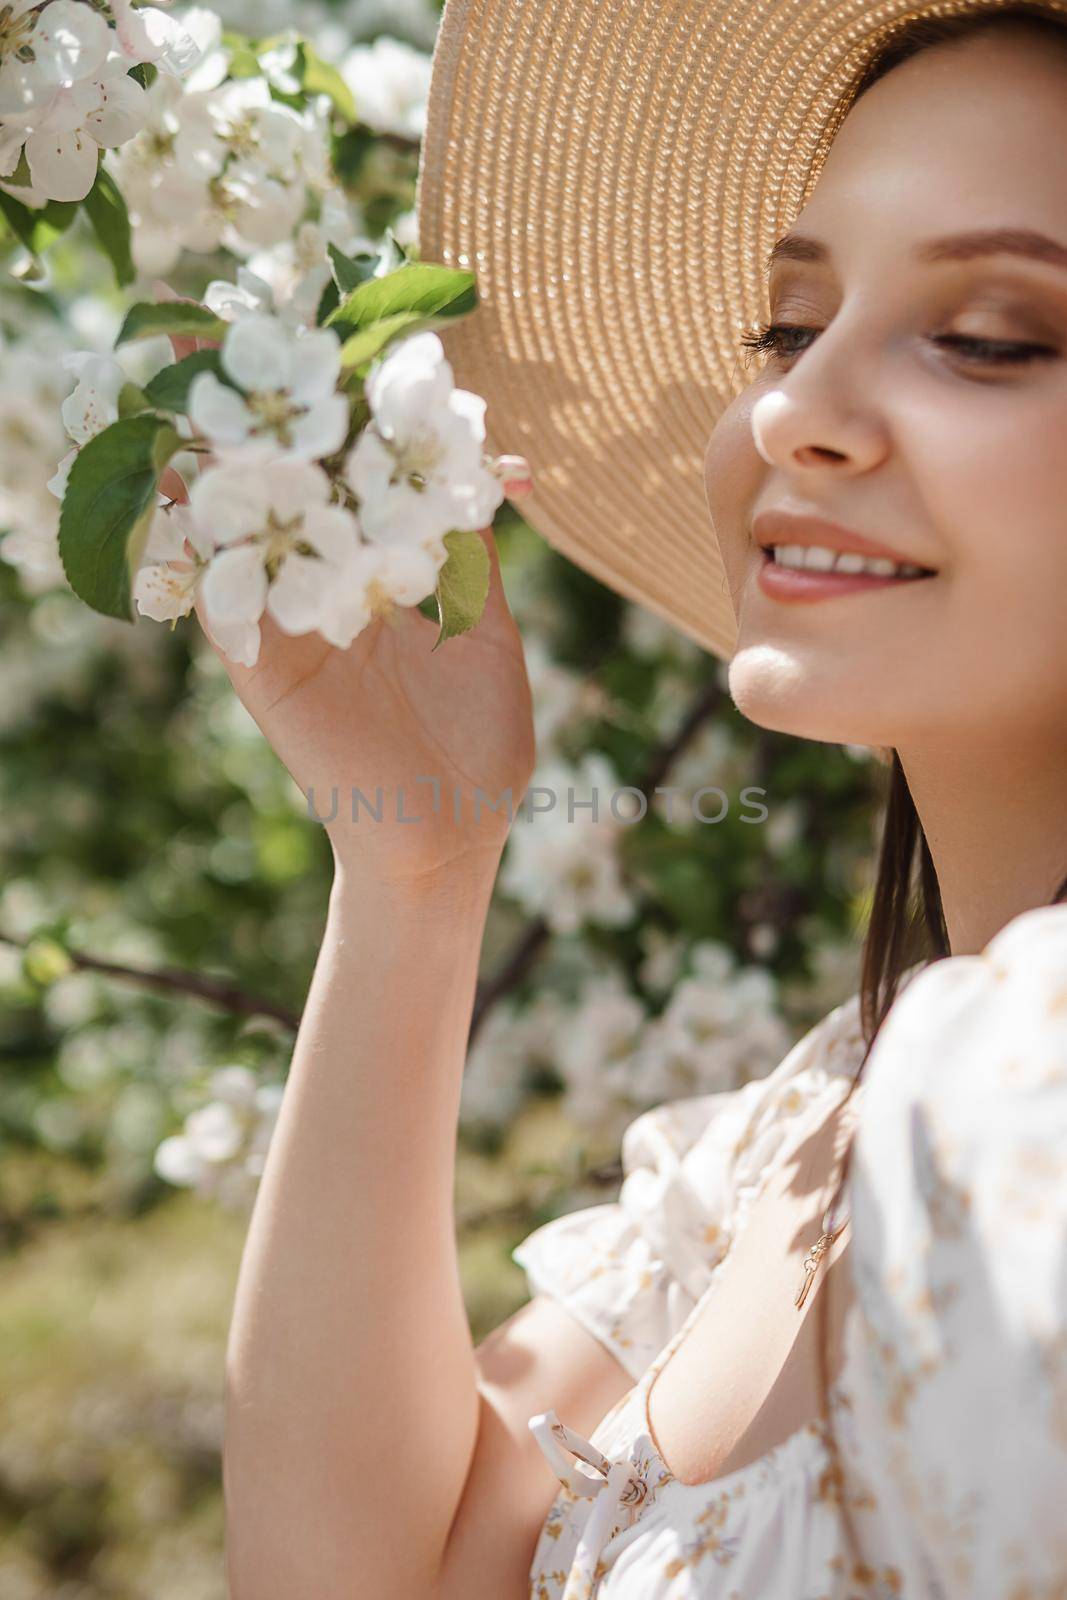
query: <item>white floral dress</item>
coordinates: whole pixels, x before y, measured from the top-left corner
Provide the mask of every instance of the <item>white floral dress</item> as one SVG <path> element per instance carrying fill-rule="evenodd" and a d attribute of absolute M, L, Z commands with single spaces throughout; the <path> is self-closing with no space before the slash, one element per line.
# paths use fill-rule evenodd
<path fill-rule="evenodd" d="M 836 1009 L 799 1041 L 771 1075 L 734 1091 L 671 1102 L 641 1115 L 625 1131 L 620 1199 L 561 1216 L 533 1231 L 512 1253 L 534 1292 L 555 1296 L 618 1357 L 636 1384 L 585 1439 L 549 1409 L 528 1423 L 561 1484 L 537 1543 L 530 1574 L 530 1600 L 960 1600 L 1067 1600 L 1067 904 L 1027 910 L 999 931 L 980 955 L 946 958 L 909 972 L 865 1067 L 848 1189 L 854 1293 L 846 1317 L 842 1366 L 830 1390 L 828 1417 L 807 1424 L 757 1460 L 703 1485 L 675 1480 L 650 1437 L 646 1400 L 652 1380 L 695 1321 L 729 1245 L 797 1118 L 843 1098 L 862 1055 L 857 996 Z"/>

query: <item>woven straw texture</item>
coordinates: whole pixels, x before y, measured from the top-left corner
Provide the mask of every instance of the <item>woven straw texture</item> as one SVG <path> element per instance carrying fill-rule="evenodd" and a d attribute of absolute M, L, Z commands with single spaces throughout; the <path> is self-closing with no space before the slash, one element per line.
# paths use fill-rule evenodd
<path fill-rule="evenodd" d="M 1008 0 L 944 0 L 921 6 L 895 0 L 447 0 L 436 43 L 417 193 L 421 258 L 474 270 L 481 303 L 474 313 L 440 332 L 458 384 L 487 398 L 487 449 L 526 455 L 536 483 L 520 512 L 552 546 L 621 594 L 642 604 L 720 658 L 732 655 L 737 625 L 705 499 L 702 459 L 715 419 L 754 376 L 736 340 L 767 314 L 764 265 L 769 248 L 803 208 L 865 64 L 888 32 L 906 18 L 999 10 Z M 1067 15 L 1067 0 L 1047 7 Z"/>

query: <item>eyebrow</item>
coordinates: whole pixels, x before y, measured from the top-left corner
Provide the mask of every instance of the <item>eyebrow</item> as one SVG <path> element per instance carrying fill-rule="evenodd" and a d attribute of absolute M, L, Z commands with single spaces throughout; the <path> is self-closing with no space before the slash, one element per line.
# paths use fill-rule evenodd
<path fill-rule="evenodd" d="M 913 251 L 914 258 L 923 263 L 962 262 L 994 254 L 1006 254 L 1035 260 L 1067 270 L 1067 248 L 1038 231 L 1005 227 L 970 231 L 928 239 L 920 242 Z M 800 233 L 789 233 L 778 240 L 768 255 L 766 273 L 784 261 L 830 263 L 830 249 L 815 237 Z"/>

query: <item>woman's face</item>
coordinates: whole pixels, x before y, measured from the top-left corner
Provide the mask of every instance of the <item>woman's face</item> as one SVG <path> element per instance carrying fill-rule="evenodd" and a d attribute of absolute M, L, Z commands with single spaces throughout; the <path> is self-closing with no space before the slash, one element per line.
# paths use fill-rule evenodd
<path fill-rule="evenodd" d="M 790 230 L 818 240 L 823 260 L 782 259 L 769 279 L 771 322 L 800 326 L 776 354 L 752 356 L 754 380 L 718 420 L 705 456 L 706 493 L 740 625 L 728 683 L 739 710 L 762 726 L 821 740 L 916 748 L 935 738 L 1002 748 L 1023 739 L 1067 748 L 1067 177 L 1061 153 L 1067 146 L 1067 54 L 1019 31 L 926 50 L 892 71 L 857 102 L 839 132 L 806 207 Z M 765 559 L 753 521 L 768 512 L 796 513 L 844 526 L 934 574 L 798 600 L 767 593 L 757 577 Z M 916 248 L 934 237 L 1006 228 L 1038 232 L 1059 243 L 1062 256 L 1040 260 L 999 252 L 923 262 Z"/>

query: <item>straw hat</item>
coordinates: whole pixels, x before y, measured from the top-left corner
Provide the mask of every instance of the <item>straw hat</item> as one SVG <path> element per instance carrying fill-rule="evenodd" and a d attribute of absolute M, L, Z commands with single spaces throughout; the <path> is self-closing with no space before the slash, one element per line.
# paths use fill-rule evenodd
<path fill-rule="evenodd" d="M 703 454 L 716 417 L 754 375 L 742 367 L 738 333 L 767 318 L 763 266 L 769 249 L 805 204 L 860 74 L 889 31 L 908 19 L 1003 9 L 1001 0 L 602 0 L 447 0 L 435 48 L 417 194 L 421 258 L 473 269 L 481 302 L 475 312 L 439 333 L 459 385 L 487 398 L 487 449 L 522 453 L 533 467 L 534 491 L 521 500 L 521 514 L 555 548 L 622 595 L 639 602 L 720 657 L 732 654 L 737 627 L 703 489 Z M 1050 0 L 1047 9 L 1067 13 L 1067 0 Z"/>

